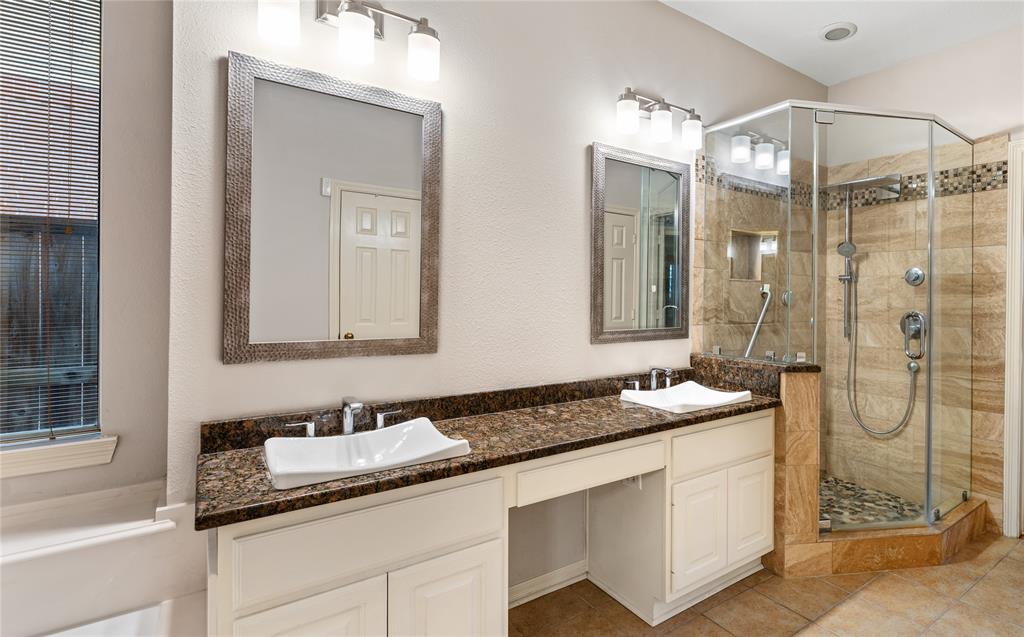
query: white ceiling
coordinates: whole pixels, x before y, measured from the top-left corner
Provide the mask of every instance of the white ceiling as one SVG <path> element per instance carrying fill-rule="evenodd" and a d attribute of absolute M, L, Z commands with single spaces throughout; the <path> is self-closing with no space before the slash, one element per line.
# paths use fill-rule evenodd
<path fill-rule="evenodd" d="M 666 4 L 792 68 L 828 86 L 1017 25 L 1024 24 L 1024 0 L 997 1 L 816 1 L 810 2 L 661 0 Z M 846 41 L 826 42 L 818 36 L 823 26 L 837 22 L 854 22 L 858 27 L 857 33 Z"/>

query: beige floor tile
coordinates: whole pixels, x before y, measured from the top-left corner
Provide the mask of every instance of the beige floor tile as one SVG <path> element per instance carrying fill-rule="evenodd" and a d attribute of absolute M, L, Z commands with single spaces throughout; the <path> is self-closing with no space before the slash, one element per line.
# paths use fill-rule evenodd
<path fill-rule="evenodd" d="M 894 574 L 885 574 L 870 583 L 855 595 L 871 604 L 883 609 L 888 613 L 902 616 L 914 622 L 923 628 L 929 625 L 951 606 L 954 600 L 944 596 L 922 585 Z"/>
<path fill-rule="evenodd" d="M 751 587 L 753 587 L 763 582 L 776 576 L 771 572 L 766 569 L 763 569 L 744 578 L 738 583 Z"/>
<path fill-rule="evenodd" d="M 808 624 L 807 620 L 796 613 L 778 604 L 755 590 L 748 590 L 706 612 L 705 616 L 735 635 L 767 637 L 787 637 L 794 634 Z"/>
<path fill-rule="evenodd" d="M 836 637 L 836 635 L 819 624 L 813 623 L 796 634 L 799 637 Z"/>
<path fill-rule="evenodd" d="M 566 590 L 573 592 L 583 599 L 588 605 L 596 609 L 606 608 L 620 605 L 617 601 L 586 578 L 567 587 Z"/>
<path fill-rule="evenodd" d="M 857 594 L 838 605 L 816 622 L 824 628 L 841 637 L 910 637 L 921 633 L 921 626 L 903 616 L 886 613 L 883 609 L 866 601 Z"/>
<path fill-rule="evenodd" d="M 815 620 L 848 596 L 848 592 L 827 582 L 824 578 L 793 578 L 785 579 L 774 576 L 755 587 L 755 590 L 810 620 Z"/>
<path fill-rule="evenodd" d="M 957 603 L 952 607 L 929 628 L 924 634 L 930 637 L 963 637 L 969 635 L 973 637 L 1020 637 L 1024 632 L 1024 627 L 1015 625 L 999 620 L 983 610 L 963 603 Z"/>
<path fill-rule="evenodd" d="M 843 574 L 828 576 L 821 578 L 825 581 L 849 592 L 854 592 L 879 576 L 880 572 L 869 572 L 865 573 L 859 573 Z"/>
<path fill-rule="evenodd" d="M 1021 540 L 1006 556 L 1017 560 L 1024 561 L 1024 540 Z"/>
<path fill-rule="evenodd" d="M 569 619 L 541 628 L 536 632 L 527 634 L 539 637 L 623 637 L 623 631 L 604 612 L 591 610 L 577 615 Z"/>
<path fill-rule="evenodd" d="M 698 617 L 668 633 L 668 637 L 732 637 L 731 633 L 727 631 L 707 618 L 699 615 Z"/>
<path fill-rule="evenodd" d="M 584 613 L 592 609 L 583 598 L 567 588 L 563 588 L 509 610 L 509 622 L 525 635 L 536 635 L 542 630 L 548 629 Z"/>
<path fill-rule="evenodd" d="M 912 580 L 933 590 L 944 596 L 958 598 L 979 580 L 983 576 L 984 572 L 965 564 L 948 564 L 939 566 L 925 567 L 901 570 L 896 573 L 900 576 Z"/>
<path fill-rule="evenodd" d="M 699 613 L 704 613 L 747 590 L 747 586 L 741 583 L 735 583 L 704 600 L 696 604 L 692 608 Z"/>
<path fill-rule="evenodd" d="M 987 611 L 1015 624 L 1024 625 L 1024 574 L 1024 562 L 1013 559 L 1005 559 L 1000 562 L 960 599 L 964 602 Z"/>

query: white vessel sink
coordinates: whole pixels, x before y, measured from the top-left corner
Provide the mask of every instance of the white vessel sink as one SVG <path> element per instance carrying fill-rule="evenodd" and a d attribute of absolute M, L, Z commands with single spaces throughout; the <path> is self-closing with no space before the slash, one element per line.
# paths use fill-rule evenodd
<path fill-rule="evenodd" d="M 275 489 L 286 489 L 379 471 L 465 455 L 470 452 L 469 442 L 453 439 L 442 435 L 428 418 L 418 418 L 413 420 L 376 430 L 348 435 L 315 438 L 307 437 L 276 437 L 265 440 L 265 455 Z"/>
<path fill-rule="evenodd" d="M 622 390 L 621 395 L 621 400 L 639 404 L 675 413 L 686 413 L 698 410 L 738 403 L 751 401 L 751 392 L 747 391 L 737 392 L 724 392 L 705 387 L 693 381 L 688 381 L 681 384 L 668 388 L 656 390 Z"/>

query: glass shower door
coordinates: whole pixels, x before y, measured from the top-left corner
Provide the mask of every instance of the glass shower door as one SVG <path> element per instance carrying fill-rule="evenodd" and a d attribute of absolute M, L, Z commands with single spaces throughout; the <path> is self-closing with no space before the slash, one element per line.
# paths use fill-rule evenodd
<path fill-rule="evenodd" d="M 819 343 L 825 376 L 821 508 L 834 530 L 924 524 L 928 495 L 928 450 L 929 294 L 930 290 L 927 179 L 929 168 L 929 121 L 820 110 L 815 112 L 817 157 L 818 229 L 824 235 L 823 286 L 825 317 L 824 344 Z"/>

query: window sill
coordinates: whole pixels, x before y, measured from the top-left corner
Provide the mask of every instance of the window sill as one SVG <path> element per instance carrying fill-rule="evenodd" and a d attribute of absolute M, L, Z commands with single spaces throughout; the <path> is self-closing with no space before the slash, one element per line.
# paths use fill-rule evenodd
<path fill-rule="evenodd" d="M 102 436 L 86 440 L 61 442 L 19 449 L 7 449 L 0 452 L 0 479 L 110 463 L 118 440 L 117 436 Z"/>

